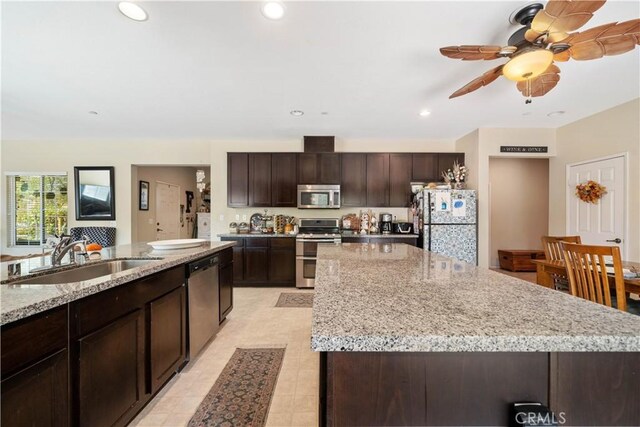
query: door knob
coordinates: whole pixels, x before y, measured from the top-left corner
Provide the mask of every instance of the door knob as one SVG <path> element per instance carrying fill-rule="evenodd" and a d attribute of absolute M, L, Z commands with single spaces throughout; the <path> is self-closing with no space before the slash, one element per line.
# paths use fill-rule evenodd
<path fill-rule="evenodd" d="M 617 244 L 619 244 L 623 241 L 619 238 L 617 238 L 610 240 L 605 240 L 608 242 L 613 242 Z"/>

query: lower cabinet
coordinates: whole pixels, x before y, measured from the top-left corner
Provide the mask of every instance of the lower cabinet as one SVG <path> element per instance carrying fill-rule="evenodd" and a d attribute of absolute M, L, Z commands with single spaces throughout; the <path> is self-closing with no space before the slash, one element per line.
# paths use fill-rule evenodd
<path fill-rule="evenodd" d="M 233 309 L 233 290 L 235 267 L 235 252 L 232 252 L 232 249 L 225 249 L 222 253 L 220 258 L 221 260 L 219 272 L 219 320 L 220 322 L 224 321 L 227 315 Z"/>
<path fill-rule="evenodd" d="M 126 425 L 145 401 L 145 334 L 143 310 L 139 309 L 112 322 L 100 329 L 78 340 L 78 368 L 79 416 L 79 424 L 83 426 L 103 426 Z"/>
<path fill-rule="evenodd" d="M 186 288 L 183 286 L 149 303 L 149 312 L 150 322 L 149 327 L 151 386 L 151 392 L 155 393 L 178 369 L 185 359 L 187 327 L 186 302 Z"/>
<path fill-rule="evenodd" d="M 295 286 L 295 238 L 283 237 L 223 237 L 222 241 L 235 241 L 237 245 L 233 249 L 233 285 L 255 286 L 259 285 L 270 286 Z"/>

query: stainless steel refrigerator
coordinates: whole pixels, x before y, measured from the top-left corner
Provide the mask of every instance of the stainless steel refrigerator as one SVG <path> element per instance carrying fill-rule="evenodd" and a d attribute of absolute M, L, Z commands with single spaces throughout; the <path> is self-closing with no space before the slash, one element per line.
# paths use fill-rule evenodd
<path fill-rule="evenodd" d="M 423 243 L 424 249 L 451 257 L 477 265 L 477 199 L 475 190 L 425 190 L 422 195 Z"/>

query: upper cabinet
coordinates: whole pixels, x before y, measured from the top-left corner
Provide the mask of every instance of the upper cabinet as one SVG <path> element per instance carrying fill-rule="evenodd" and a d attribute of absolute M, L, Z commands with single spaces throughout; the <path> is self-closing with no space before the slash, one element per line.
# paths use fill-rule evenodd
<path fill-rule="evenodd" d="M 315 184 L 320 185 L 341 185 L 341 204 L 345 207 L 409 207 L 412 197 L 410 186 L 411 181 L 424 182 L 442 182 L 441 172 L 452 167 L 454 160 L 464 164 L 464 153 L 248 153 L 228 153 L 228 179 L 227 190 L 229 207 L 297 207 L 297 185 Z"/>
<path fill-rule="evenodd" d="M 273 153 L 271 156 L 271 195 L 273 207 L 297 207 L 297 153 Z"/>
<path fill-rule="evenodd" d="M 341 178 L 341 153 L 300 153 L 298 156 L 298 184 L 302 185 L 313 184 L 320 184 L 327 185 L 340 184 Z"/>
<path fill-rule="evenodd" d="M 229 207 L 245 207 L 249 206 L 249 153 L 228 153 L 227 170 L 227 203 Z"/>
<path fill-rule="evenodd" d="M 362 153 L 343 153 L 341 165 L 341 205 L 347 207 L 362 207 L 366 206 L 367 196 L 367 155 Z"/>
<path fill-rule="evenodd" d="M 424 182 L 441 181 L 440 172 L 438 172 L 438 159 L 439 155 L 436 153 L 414 153 L 412 156 L 412 165 L 411 169 L 412 177 L 412 181 L 419 182 Z"/>

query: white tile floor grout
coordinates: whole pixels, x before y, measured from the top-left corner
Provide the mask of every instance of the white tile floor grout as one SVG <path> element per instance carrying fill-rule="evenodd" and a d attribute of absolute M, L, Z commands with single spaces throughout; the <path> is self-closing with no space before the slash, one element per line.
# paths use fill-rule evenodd
<path fill-rule="evenodd" d="M 292 426 L 301 427 L 318 425 L 318 399 L 319 359 L 318 354 L 310 350 L 311 308 L 283 308 L 274 307 L 281 292 L 314 292 L 301 291 L 291 288 L 234 288 L 234 308 L 216 337 L 194 361 L 172 379 L 132 422 L 129 426 L 166 426 L 177 427 L 186 425 L 234 352 L 237 347 L 266 347 L 283 346 L 287 348 L 272 400 L 266 426 Z"/>

